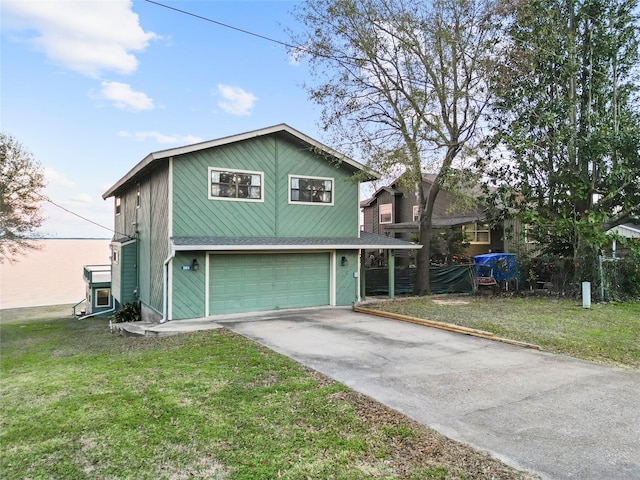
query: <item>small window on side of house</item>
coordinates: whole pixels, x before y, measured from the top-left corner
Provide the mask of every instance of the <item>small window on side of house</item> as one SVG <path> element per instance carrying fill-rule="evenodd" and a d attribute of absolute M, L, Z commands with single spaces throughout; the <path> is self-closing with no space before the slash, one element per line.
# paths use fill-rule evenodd
<path fill-rule="evenodd" d="M 137 187 L 136 198 L 136 208 L 140 208 L 141 200 L 141 193 L 140 186 L 138 183 Z"/>
<path fill-rule="evenodd" d="M 102 289 L 95 289 L 95 295 L 94 299 L 95 303 L 95 307 L 109 307 L 111 302 L 110 301 L 110 288 L 106 288 Z"/>
<path fill-rule="evenodd" d="M 255 202 L 264 202 L 263 189 L 264 172 L 249 171 L 230 169 L 222 169 L 209 167 L 209 199 Z"/>
<path fill-rule="evenodd" d="M 118 264 L 119 262 L 119 251 L 115 249 L 113 250 L 112 251 L 112 261 L 114 264 Z"/>
<path fill-rule="evenodd" d="M 412 221 L 415 223 L 419 222 L 419 207 L 418 205 L 414 205 L 413 208 L 412 217 Z"/>
<path fill-rule="evenodd" d="M 296 175 L 289 175 L 289 204 L 307 204 L 330 205 L 334 205 L 334 179 L 323 177 L 311 177 Z"/>
<path fill-rule="evenodd" d="M 121 211 L 121 197 L 116 197 L 115 200 L 115 213 L 116 215 L 120 215 Z"/>
<path fill-rule="evenodd" d="M 392 208 L 392 204 L 381 204 L 379 208 L 379 224 L 388 224 L 393 222 Z"/>

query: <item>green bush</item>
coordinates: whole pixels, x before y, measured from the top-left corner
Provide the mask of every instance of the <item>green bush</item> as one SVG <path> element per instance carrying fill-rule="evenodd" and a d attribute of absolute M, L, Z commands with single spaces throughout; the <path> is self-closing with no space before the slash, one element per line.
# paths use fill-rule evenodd
<path fill-rule="evenodd" d="M 113 319 L 113 323 L 118 323 L 140 321 L 141 319 L 140 306 L 139 302 L 130 302 L 121 306 L 121 308 L 114 314 Z"/>

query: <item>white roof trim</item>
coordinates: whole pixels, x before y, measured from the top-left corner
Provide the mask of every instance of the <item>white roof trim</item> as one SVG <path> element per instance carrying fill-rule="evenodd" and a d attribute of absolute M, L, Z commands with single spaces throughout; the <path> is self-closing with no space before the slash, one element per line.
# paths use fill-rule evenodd
<path fill-rule="evenodd" d="M 329 245 L 325 244 L 319 245 L 269 245 L 258 244 L 254 245 L 174 245 L 175 252 L 182 251 L 254 251 L 305 250 L 316 251 L 321 250 L 325 251 L 332 250 L 352 250 L 375 249 L 408 250 L 420 249 L 423 245 L 415 244 L 401 246 L 384 244 L 358 245 L 349 244 L 345 245 Z"/>
<path fill-rule="evenodd" d="M 631 233 L 633 235 L 627 238 L 636 238 L 636 236 L 640 237 L 640 228 L 635 228 L 637 227 L 627 224 L 623 224 L 615 227 L 609 230 L 609 232 L 616 232 L 624 236 L 625 236 L 625 230 Z"/>
<path fill-rule="evenodd" d="M 366 171 L 372 176 L 379 179 L 381 174 L 321 143 L 283 123 L 273 126 L 261 129 L 185 146 L 168 149 L 150 153 L 140 162 L 136 165 L 123 177 L 119 180 L 106 192 L 102 195 L 103 199 L 108 198 L 113 195 L 115 191 L 132 178 L 139 172 L 153 162 L 163 159 L 246 140 L 279 132 L 286 132 L 298 138 L 308 144 L 338 159 L 359 170 Z"/>

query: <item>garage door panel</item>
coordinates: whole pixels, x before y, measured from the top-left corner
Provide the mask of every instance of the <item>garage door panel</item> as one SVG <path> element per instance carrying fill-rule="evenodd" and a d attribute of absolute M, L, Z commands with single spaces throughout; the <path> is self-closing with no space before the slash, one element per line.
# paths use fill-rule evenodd
<path fill-rule="evenodd" d="M 212 314 L 324 305 L 329 305 L 329 283 L 330 269 L 328 253 L 314 253 L 310 254 L 258 254 L 236 255 L 210 255 L 210 291 L 209 313 Z"/>

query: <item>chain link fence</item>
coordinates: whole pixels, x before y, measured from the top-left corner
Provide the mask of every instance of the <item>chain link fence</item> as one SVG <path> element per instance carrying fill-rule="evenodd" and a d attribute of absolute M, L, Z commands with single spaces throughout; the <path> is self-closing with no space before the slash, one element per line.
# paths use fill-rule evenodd
<path fill-rule="evenodd" d="M 534 257 L 522 257 L 518 259 L 519 279 L 519 290 L 533 291 L 574 298 L 581 295 L 581 282 L 591 282 L 592 301 L 617 301 L 640 300 L 640 255 L 635 254 L 622 258 L 608 258 L 600 256 L 576 258 L 570 258 L 546 256 Z"/>

